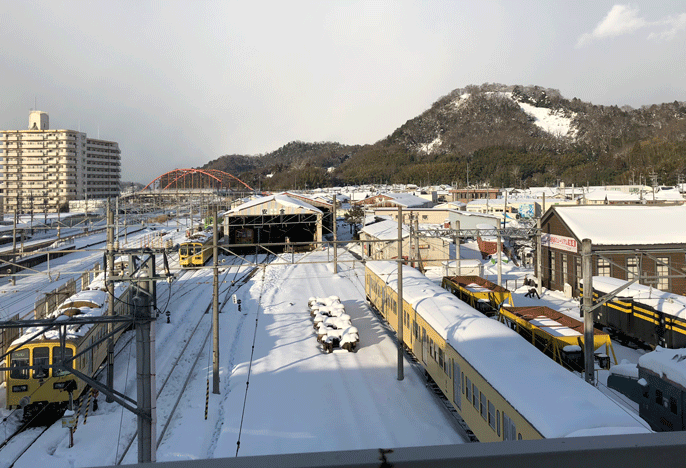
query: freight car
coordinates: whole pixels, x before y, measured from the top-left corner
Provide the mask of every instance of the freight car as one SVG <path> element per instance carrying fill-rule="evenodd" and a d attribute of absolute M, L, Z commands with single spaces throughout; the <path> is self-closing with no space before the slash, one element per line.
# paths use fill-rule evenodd
<path fill-rule="evenodd" d="M 523 307 L 502 306 L 498 313 L 498 320 L 511 328 L 555 361 L 573 371 L 584 372 L 584 324 L 580 321 L 545 306 Z M 610 369 L 610 353 L 616 365 L 617 361 L 610 338 L 607 333 L 594 329 L 593 351 L 599 350 L 605 345 L 605 353 L 595 353 L 596 360 L 601 368 Z"/>
<path fill-rule="evenodd" d="M 86 387 L 86 383 L 76 377 L 68 371 L 60 368 L 63 359 L 71 364 L 77 370 L 92 377 L 106 358 L 108 339 L 99 342 L 107 333 L 107 323 L 66 326 L 63 347 L 61 343 L 59 330 L 51 329 L 40 333 L 45 327 L 31 327 L 26 329 L 23 334 L 10 345 L 5 364 L 10 370 L 6 372 L 6 408 L 11 409 L 24 408 L 23 418 L 26 422 L 30 422 L 39 415 L 48 417 L 63 412 L 69 400 L 69 392 L 77 399 Z M 87 288 L 73 295 L 63 302 L 45 318 L 58 320 L 62 317 L 92 317 L 108 315 L 108 294 L 105 287 L 104 276 L 100 273 Z M 127 313 L 127 298 L 128 286 L 124 283 L 115 283 L 115 315 Z M 114 336 L 115 341 L 120 337 L 121 331 Z"/>
<path fill-rule="evenodd" d="M 496 316 L 500 306 L 505 303 L 513 305 L 512 295 L 507 289 L 478 276 L 445 276 L 442 281 L 442 287 L 474 308 L 488 316 Z"/>
<path fill-rule="evenodd" d="M 634 283 L 623 290 L 615 297 L 598 308 L 593 320 L 598 324 L 609 328 L 612 333 L 616 334 L 620 342 L 630 340 L 640 342 L 652 348 L 659 346 L 669 348 L 681 348 L 686 347 L 686 297 L 666 292 L 644 285 Z M 625 285 L 626 281 L 608 277 L 594 276 L 592 281 L 594 304 L 601 297 Z"/>
<path fill-rule="evenodd" d="M 506 326 L 485 316 L 440 287 L 412 268 L 403 266 L 403 343 L 417 358 L 429 377 L 433 380 L 481 442 L 650 432 L 649 430 L 621 409 L 598 390 L 550 360 Z M 365 290 L 367 299 L 393 329 L 398 330 L 397 263 L 376 261 L 366 263 Z"/>

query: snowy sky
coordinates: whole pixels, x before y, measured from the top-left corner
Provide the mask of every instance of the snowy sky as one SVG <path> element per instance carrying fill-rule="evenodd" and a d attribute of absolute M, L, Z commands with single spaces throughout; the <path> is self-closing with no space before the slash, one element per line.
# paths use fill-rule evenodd
<path fill-rule="evenodd" d="M 196 167 L 223 154 L 258 154 L 272 151 L 290 141 L 336 141 L 348 144 L 374 143 L 426 109 L 440 97 L 457 88 L 487 82 L 541 86 L 559 89 L 566 98 L 576 97 L 596 104 L 637 106 L 686 99 L 686 62 L 683 46 L 686 35 L 686 5 L 676 0 L 637 1 L 627 5 L 598 0 L 573 2 L 553 0 L 503 1 L 292 1 L 284 2 L 207 1 L 199 2 L 100 1 L 0 2 L 3 14 L 0 23 L 0 129 L 26 129 L 29 111 L 35 107 L 50 114 L 51 128 L 80 129 L 93 136 L 120 142 L 123 179 L 146 182 L 175 167 Z"/>

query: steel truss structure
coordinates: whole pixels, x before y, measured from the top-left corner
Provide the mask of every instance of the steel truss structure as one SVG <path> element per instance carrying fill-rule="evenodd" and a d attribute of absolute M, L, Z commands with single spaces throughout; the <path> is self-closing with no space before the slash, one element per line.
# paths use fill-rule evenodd
<path fill-rule="evenodd" d="M 189 168 L 187 169 L 175 169 L 160 175 L 143 188 L 142 191 L 155 189 L 164 190 L 187 190 L 200 189 L 231 190 L 235 187 L 239 187 L 242 191 L 253 191 L 254 189 L 247 184 L 231 174 L 215 169 L 197 169 Z"/>

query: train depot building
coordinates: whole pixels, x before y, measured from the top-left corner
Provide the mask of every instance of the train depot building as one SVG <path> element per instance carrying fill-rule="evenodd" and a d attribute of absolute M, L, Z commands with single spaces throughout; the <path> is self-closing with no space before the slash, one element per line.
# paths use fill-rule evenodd
<path fill-rule="evenodd" d="M 316 247 L 317 243 L 322 242 L 324 231 L 324 212 L 304 200 L 284 194 L 277 194 L 252 200 L 224 213 L 223 216 L 224 234 L 231 251 L 255 251 L 255 244 L 260 244 L 264 248 L 258 253 L 265 253 L 269 251 L 279 253 L 285 250 L 309 250 Z"/>
<path fill-rule="evenodd" d="M 640 275 L 639 283 L 657 288 L 664 291 L 682 295 L 686 294 L 685 262 L 686 242 L 686 206 L 628 205 L 607 205 L 597 206 L 582 205 L 578 206 L 552 206 L 541 219 L 542 241 L 542 285 L 550 289 L 564 291 L 570 297 L 579 295 L 582 275 L 581 243 L 586 237 L 592 241 L 592 268 L 594 276 L 606 276 L 624 280 L 631 280 Z"/>

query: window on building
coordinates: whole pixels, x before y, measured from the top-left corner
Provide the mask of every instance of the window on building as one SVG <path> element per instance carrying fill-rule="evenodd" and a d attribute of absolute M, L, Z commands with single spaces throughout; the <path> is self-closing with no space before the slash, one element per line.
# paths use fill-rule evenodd
<path fill-rule="evenodd" d="M 478 408 L 479 396 L 479 391 L 475 384 L 472 384 L 472 403 L 474 407 L 474 408 Z"/>
<path fill-rule="evenodd" d="M 603 258 L 598 258 L 597 261 L 597 276 L 601 276 L 610 277 L 611 275 L 611 268 L 610 264 L 608 260 Z"/>
<path fill-rule="evenodd" d="M 466 398 L 468 402 L 471 402 L 471 385 L 472 385 L 470 380 L 469 377 L 465 376 L 465 390 Z"/>
<path fill-rule="evenodd" d="M 565 254 L 561 254 L 562 275 L 562 283 L 567 283 L 569 282 L 568 277 L 568 266 L 567 257 L 569 257 Z"/>
<path fill-rule="evenodd" d="M 557 280 L 556 269 L 556 252 L 550 249 L 548 250 L 549 256 L 550 274 L 550 278 L 551 282 L 556 282 Z"/>
<path fill-rule="evenodd" d="M 483 419 L 486 420 L 487 418 L 487 402 L 483 393 L 479 392 L 480 396 L 479 401 L 479 405 L 480 413 Z"/>
<path fill-rule="evenodd" d="M 670 288 L 669 267 L 669 257 L 657 257 L 656 268 L 657 284 L 657 288 L 661 290 L 668 291 Z"/>

